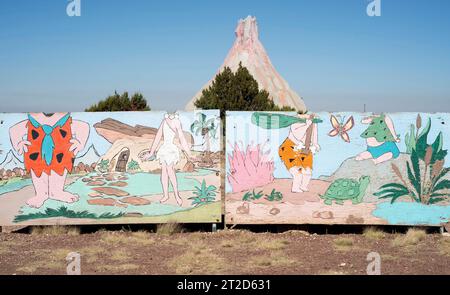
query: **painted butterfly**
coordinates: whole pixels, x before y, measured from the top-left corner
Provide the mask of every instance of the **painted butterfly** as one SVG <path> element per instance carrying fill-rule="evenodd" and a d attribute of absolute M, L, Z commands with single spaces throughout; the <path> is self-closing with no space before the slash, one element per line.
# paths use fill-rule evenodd
<path fill-rule="evenodd" d="M 340 135 L 343 140 L 348 143 L 350 143 L 350 138 L 347 132 L 353 128 L 355 124 L 353 116 L 350 117 L 344 125 L 343 121 L 344 123 L 344 117 L 342 121 L 343 122 L 339 122 L 337 118 L 333 115 L 331 115 L 330 119 L 333 130 L 331 130 L 328 134 L 329 136 L 334 137 L 338 135 Z"/>

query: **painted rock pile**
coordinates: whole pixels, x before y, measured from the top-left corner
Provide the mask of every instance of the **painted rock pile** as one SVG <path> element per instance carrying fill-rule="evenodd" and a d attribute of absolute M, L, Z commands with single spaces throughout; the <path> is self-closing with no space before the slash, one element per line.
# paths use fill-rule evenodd
<path fill-rule="evenodd" d="M 87 202 L 92 205 L 112 206 L 125 208 L 129 205 L 137 206 L 148 205 L 152 202 L 151 201 L 142 197 L 132 196 L 124 189 L 128 186 L 128 177 L 123 173 L 107 173 L 103 174 L 99 174 L 83 178 L 82 181 L 86 183 L 87 185 L 92 187 L 92 191 L 88 194 L 90 198 Z"/>

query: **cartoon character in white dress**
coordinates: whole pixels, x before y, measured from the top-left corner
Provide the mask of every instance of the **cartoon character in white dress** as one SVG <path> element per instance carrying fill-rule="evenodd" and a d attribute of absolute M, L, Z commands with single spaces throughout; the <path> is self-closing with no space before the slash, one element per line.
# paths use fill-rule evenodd
<path fill-rule="evenodd" d="M 162 203 L 169 201 L 169 180 L 172 185 L 177 204 L 182 207 L 182 200 L 179 194 L 175 169 L 175 165 L 180 161 L 180 148 L 173 142 L 178 137 L 182 149 L 189 160 L 191 158 L 190 147 L 183 133 L 182 126 L 177 113 L 173 114 L 166 114 L 159 128 L 149 153 L 146 157 L 148 160 L 158 159 L 161 165 L 162 170 L 161 173 L 161 182 L 163 190 L 163 198 L 159 201 Z M 164 142 L 160 145 L 161 139 Z"/>

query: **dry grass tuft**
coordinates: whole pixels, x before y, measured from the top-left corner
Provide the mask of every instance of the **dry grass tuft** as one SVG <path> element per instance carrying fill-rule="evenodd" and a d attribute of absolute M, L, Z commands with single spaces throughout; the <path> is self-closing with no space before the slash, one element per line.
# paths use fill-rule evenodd
<path fill-rule="evenodd" d="M 183 229 L 181 225 L 179 223 L 173 222 L 167 222 L 169 223 L 158 224 L 157 226 L 156 233 L 162 235 L 172 235 L 177 233 L 181 233 Z"/>
<path fill-rule="evenodd" d="M 369 227 L 364 230 L 363 236 L 368 239 L 373 240 L 378 240 L 382 239 L 387 235 L 383 231 L 375 227 Z"/>
<path fill-rule="evenodd" d="M 327 270 L 323 270 L 325 271 L 321 271 L 316 274 L 319 275 L 345 275 L 347 274 L 341 271 Z"/>
<path fill-rule="evenodd" d="M 80 249 L 79 252 L 81 256 L 81 260 L 91 264 L 95 263 L 99 261 L 101 256 L 105 254 L 105 248 L 98 246 L 87 246 Z"/>
<path fill-rule="evenodd" d="M 130 246 L 147 246 L 152 244 L 156 241 L 152 237 L 150 233 L 144 231 L 140 231 L 131 233 L 120 231 L 122 232 L 111 232 L 105 231 L 101 233 L 101 241 L 105 243 L 114 245 L 121 244 L 127 244 Z"/>
<path fill-rule="evenodd" d="M 381 257 L 381 261 L 394 261 L 400 259 L 397 257 L 392 255 L 386 254 L 382 254 Z"/>
<path fill-rule="evenodd" d="M 291 266 L 296 263 L 296 261 L 287 257 L 283 251 L 273 251 L 269 255 L 255 256 L 251 258 L 250 259 L 247 264 L 250 272 L 253 267 L 260 267 L 264 268 L 271 267 L 287 267 Z"/>
<path fill-rule="evenodd" d="M 255 242 L 255 247 L 262 250 L 281 250 L 285 249 L 289 242 L 288 240 L 274 239 L 263 239 L 265 240 L 260 240 Z"/>
<path fill-rule="evenodd" d="M 113 273 L 122 272 L 126 272 L 136 270 L 140 268 L 140 266 L 135 264 L 127 263 L 123 264 L 117 265 L 110 265 L 106 264 L 100 265 L 96 267 L 96 270 L 100 272 L 104 272 L 108 274 Z"/>
<path fill-rule="evenodd" d="M 78 227 L 74 226 L 64 226 L 56 225 L 54 226 L 33 226 L 31 229 L 31 234 L 36 235 L 49 235 L 53 236 L 60 235 L 68 235 L 75 236 L 80 234 L 80 230 Z"/>
<path fill-rule="evenodd" d="M 16 272 L 20 273 L 31 274 L 35 273 L 37 271 L 38 267 L 34 266 L 21 266 L 16 269 Z"/>
<path fill-rule="evenodd" d="M 234 246 L 234 244 L 230 241 L 222 241 L 220 245 L 223 248 L 233 248 Z"/>
<path fill-rule="evenodd" d="M 413 246 L 419 244 L 422 240 L 426 238 L 427 233 L 423 230 L 411 228 L 412 229 L 409 229 L 405 235 L 401 235 L 397 237 L 393 240 L 392 245 L 395 247 L 400 247 Z"/>
<path fill-rule="evenodd" d="M 73 252 L 66 249 L 59 249 L 55 250 L 42 250 L 42 252 L 36 253 L 32 259 L 36 260 L 27 260 L 25 264 L 15 270 L 20 273 L 32 274 L 36 273 L 39 269 L 47 270 L 51 270 L 61 274 L 65 274 L 66 270 L 66 261 L 65 259 L 68 253 Z"/>
<path fill-rule="evenodd" d="M 256 234 L 249 231 L 243 231 L 245 230 L 241 231 L 236 231 L 232 237 L 236 244 L 245 246 L 245 245 L 249 244 L 254 243 L 257 241 L 257 236 Z"/>
<path fill-rule="evenodd" d="M 308 236 L 312 235 L 307 231 L 303 230 L 289 230 L 284 233 L 287 234 L 298 236 L 298 235 L 303 236 Z"/>
<path fill-rule="evenodd" d="M 44 252 L 47 254 L 44 254 L 45 256 L 50 257 L 55 260 L 61 261 L 65 261 L 66 258 L 68 254 L 72 252 L 77 252 L 64 248 L 60 248 L 62 249 L 57 249 L 50 251 L 48 250 Z"/>
<path fill-rule="evenodd" d="M 0 245 L 0 255 L 4 255 L 10 252 L 10 251 L 9 247 L 6 247 L 2 245 Z"/>
<path fill-rule="evenodd" d="M 168 243 L 172 245 L 180 246 L 184 246 L 188 245 L 192 243 L 192 239 L 190 239 L 184 236 L 179 236 L 169 239 L 163 239 L 163 241 Z"/>
<path fill-rule="evenodd" d="M 341 238 L 334 239 L 333 242 L 336 249 L 336 250 L 343 251 L 347 251 L 352 249 L 354 244 L 354 242 L 352 238 L 341 237 Z"/>
<path fill-rule="evenodd" d="M 117 249 L 119 250 L 114 250 L 109 257 L 111 260 L 116 261 L 127 261 L 131 259 L 132 258 L 129 254 L 129 252 L 123 249 Z"/>
<path fill-rule="evenodd" d="M 208 249 L 195 247 L 196 248 L 192 247 L 185 252 L 185 253 L 175 257 L 168 262 L 168 267 L 174 270 L 175 274 L 223 274 L 227 269 L 228 265 L 225 260 L 221 257 L 214 253 L 212 249 Z"/>
<path fill-rule="evenodd" d="M 438 245 L 439 250 L 442 255 L 449 256 L 450 258 L 450 238 L 448 237 L 444 237 L 440 239 L 439 246 Z"/>
<path fill-rule="evenodd" d="M 60 261 L 65 262 L 68 254 L 72 252 L 76 252 L 80 254 L 82 263 L 85 262 L 90 263 L 88 264 L 94 263 L 99 261 L 101 256 L 106 254 L 105 248 L 98 246 L 94 245 L 90 245 L 82 248 L 74 249 L 63 248 L 59 249 L 51 250 L 46 250 L 45 252 L 46 254 L 40 256 L 40 259 L 52 259 L 56 261 Z"/>
<path fill-rule="evenodd" d="M 7 240 L 5 241 L 0 241 L 0 255 L 3 255 L 12 252 L 14 252 L 14 248 L 13 247 L 18 245 L 18 243 L 13 240 Z"/>

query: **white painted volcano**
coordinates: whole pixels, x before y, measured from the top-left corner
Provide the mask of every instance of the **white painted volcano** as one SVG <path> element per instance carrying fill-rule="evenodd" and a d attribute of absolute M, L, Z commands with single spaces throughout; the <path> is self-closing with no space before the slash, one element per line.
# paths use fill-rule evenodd
<path fill-rule="evenodd" d="M 245 20 L 239 20 L 235 33 L 236 37 L 235 43 L 229 52 L 223 64 L 220 68 L 218 72 L 222 72 L 225 67 L 229 67 L 233 71 L 237 71 L 240 61 L 245 66 L 257 81 L 261 89 L 265 89 L 269 94 L 271 99 L 279 106 L 289 106 L 301 111 L 305 111 L 306 107 L 301 97 L 290 88 L 288 84 L 275 69 L 270 60 L 262 44 L 259 39 L 257 23 L 255 17 L 248 16 Z M 198 92 L 186 106 L 186 110 L 195 110 L 194 102 L 201 96 L 203 89 L 207 88 L 211 85 L 213 78 Z"/>

